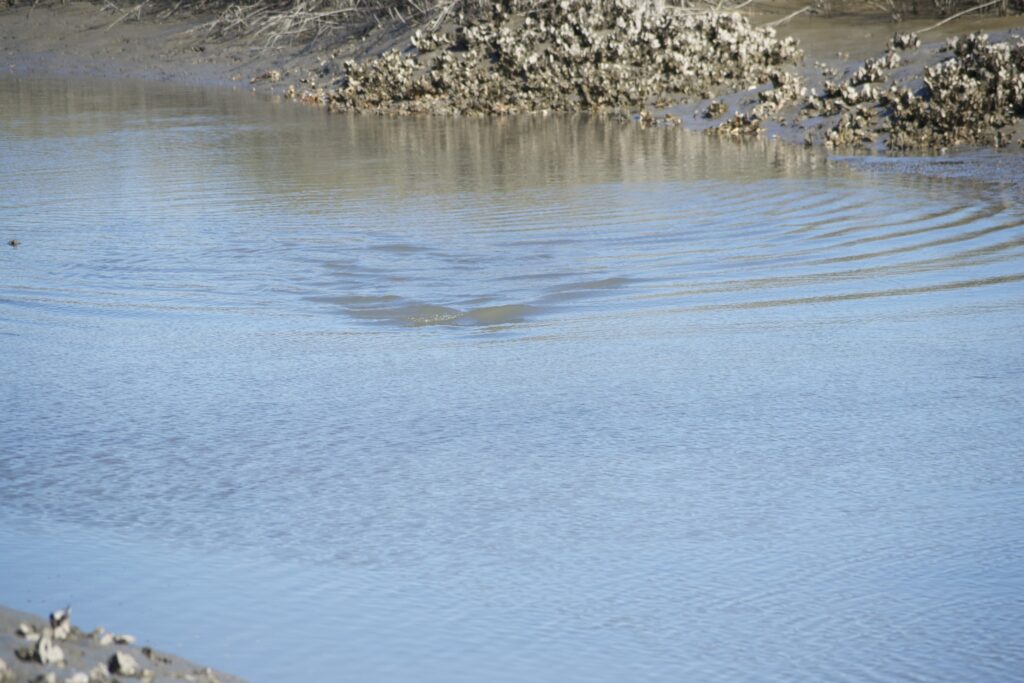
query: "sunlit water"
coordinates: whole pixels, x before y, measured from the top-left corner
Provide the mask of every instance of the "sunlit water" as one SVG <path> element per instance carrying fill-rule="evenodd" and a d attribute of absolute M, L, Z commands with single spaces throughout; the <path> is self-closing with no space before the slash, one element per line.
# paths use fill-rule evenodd
<path fill-rule="evenodd" d="M 0 238 L 22 241 L 0 254 L 0 603 L 40 613 L 70 603 L 84 628 L 100 624 L 255 680 L 440 681 L 1021 681 L 1024 663 L 1024 201 L 1020 185 L 894 173 L 887 164 L 850 164 L 767 142 L 741 147 L 694 135 L 576 119 L 420 120 L 333 116 L 238 95 L 127 85 L 0 80 Z"/>

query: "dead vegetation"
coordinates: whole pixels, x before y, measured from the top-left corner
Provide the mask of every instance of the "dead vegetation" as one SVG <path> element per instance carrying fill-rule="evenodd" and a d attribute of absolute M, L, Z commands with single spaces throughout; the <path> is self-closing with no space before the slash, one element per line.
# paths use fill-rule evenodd
<path fill-rule="evenodd" d="M 394 24 L 435 30 L 444 23 L 458 18 L 479 17 L 490 13 L 495 3 L 489 0 L 192 0 L 180 0 L 174 4 L 175 11 L 212 14 L 212 19 L 200 28 L 211 37 L 245 37 L 271 45 L 300 41 L 314 41 L 332 34 L 349 32 L 371 26 Z M 696 11 L 726 11 L 749 5 L 751 0 L 658 0 L 658 4 Z M 541 12 L 555 0 L 529 0 L 521 3 Z M 166 0 L 147 0 L 158 4 L 171 4 Z M 629 0 L 635 5 L 645 4 L 647 0 Z"/>
<path fill-rule="evenodd" d="M 163 19 L 183 14 L 208 16 L 208 20 L 195 30 L 206 38 L 246 38 L 269 47 L 318 40 L 384 24 L 396 24 L 433 30 L 456 17 L 471 17 L 489 13 L 495 3 L 490 0 L 140 0 L 94 0 L 111 11 L 115 23 L 149 16 Z M 851 13 L 873 12 L 887 14 L 895 21 L 914 16 L 943 18 L 974 11 L 1004 14 L 1024 10 L 1024 0 L 810 0 L 775 23 L 781 23 L 799 14 L 810 13 L 839 20 Z M 779 5 L 775 0 L 657 0 L 657 6 L 697 12 L 765 11 Z M 0 0 L 9 5 L 63 4 L 67 0 Z M 525 0 L 534 10 L 541 11 L 558 0 Z M 635 6 L 647 4 L 649 0 L 628 0 Z"/>
<path fill-rule="evenodd" d="M 218 3 L 213 19 L 197 28 L 209 37 L 242 37 L 271 46 L 302 41 L 315 41 L 340 31 L 369 24 L 380 24 L 386 22 L 412 23 L 422 21 L 437 9 L 433 0 L 261 0 L 256 2 Z"/>

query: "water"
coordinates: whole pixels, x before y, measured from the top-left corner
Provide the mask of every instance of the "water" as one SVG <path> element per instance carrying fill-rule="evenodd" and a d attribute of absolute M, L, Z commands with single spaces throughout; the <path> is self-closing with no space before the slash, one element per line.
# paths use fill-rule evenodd
<path fill-rule="evenodd" d="M 1024 672 L 1024 354 L 1024 197 L 1011 172 L 1003 183 L 893 172 L 888 163 L 850 164 L 766 141 L 742 147 L 697 136 L 580 119 L 420 120 L 332 116 L 240 95 L 128 84 L 27 81 L 0 79 L 0 237 L 23 243 L 0 251 L 0 603 L 41 613 L 71 602 L 82 626 L 103 625 L 255 680 L 464 681 L 1009 681 Z"/>

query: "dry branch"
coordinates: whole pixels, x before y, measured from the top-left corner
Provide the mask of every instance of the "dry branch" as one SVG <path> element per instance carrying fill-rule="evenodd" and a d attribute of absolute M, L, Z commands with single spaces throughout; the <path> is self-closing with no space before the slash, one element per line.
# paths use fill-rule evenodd
<path fill-rule="evenodd" d="M 774 27 L 782 24 L 792 19 L 801 14 L 809 11 L 813 9 L 813 6 L 809 5 L 790 13 L 789 15 L 765 25 L 769 27 Z"/>
<path fill-rule="evenodd" d="M 930 31 L 958 18 L 967 14 L 1004 2 L 1004 0 L 990 0 L 990 2 L 984 3 L 968 9 L 964 10 L 921 30 L 917 31 L 918 34 L 925 32 Z"/>

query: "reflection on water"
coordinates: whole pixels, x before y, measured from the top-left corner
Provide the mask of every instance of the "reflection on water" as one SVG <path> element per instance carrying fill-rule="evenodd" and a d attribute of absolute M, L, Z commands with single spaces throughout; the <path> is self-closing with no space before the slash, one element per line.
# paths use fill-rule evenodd
<path fill-rule="evenodd" d="M 143 633 L 165 646 L 259 680 L 617 681 L 622 680 L 1006 680 L 1023 668 L 1022 489 L 1024 205 L 1017 183 L 893 173 L 887 164 L 834 163 L 818 153 L 762 141 L 740 146 L 702 136 L 578 118 L 534 118 L 494 121 L 333 116 L 235 95 L 122 84 L 76 84 L 0 80 L 1 237 L 23 243 L 0 253 L 0 411 L 0 545 L 5 548 L 0 602 L 40 611 L 68 602 L 112 628 Z M 55 555 L 74 571 L 52 571 Z"/>

